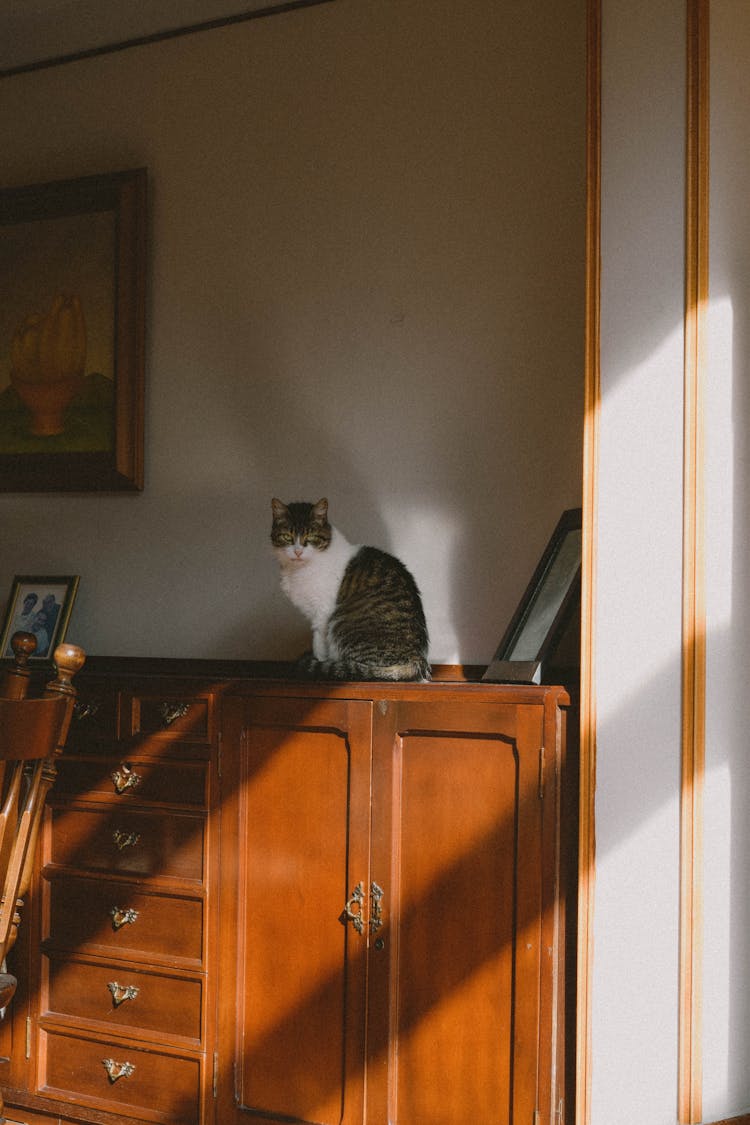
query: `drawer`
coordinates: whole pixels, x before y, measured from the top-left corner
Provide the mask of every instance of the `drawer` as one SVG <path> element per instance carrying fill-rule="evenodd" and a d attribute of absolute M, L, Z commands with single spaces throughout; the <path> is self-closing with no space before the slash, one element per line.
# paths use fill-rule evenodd
<path fill-rule="evenodd" d="M 177 737 L 183 742 L 209 743 L 212 737 L 213 706 L 211 697 L 187 697 L 170 693 L 159 694 L 131 693 L 123 692 L 121 698 L 120 737 L 124 739 L 165 736 Z"/>
<path fill-rule="evenodd" d="M 72 807 L 51 809 L 52 825 L 49 859 L 52 863 L 115 874 L 146 877 L 157 876 L 202 881 L 203 875 L 205 818 L 179 813 L 138 812 L 131 809 L 108 808 L 104 810 Z"/>
<path fill-rule="evenodd" d="M 63 754 L 58 763 L 58 774 L 51 796 L 56 800 L 58 796 L 101 799 L 111 799 L 114 804 L 126 804 L 134 802 L 173 804 L 204 809 L 207 805 L 208 764 L 197 762 L 159 762 L 118 758 L 76 758 Z"/>
<path fill-rule="evenodd" d="M 117 733 L 118 695 L 109 684 L 86 681 L 77 676 L 76 685 L 77 696 L 67 742 L 69 748 L 94 742 L 99 743 L 103 741 L 110 744 L 115 740 Z"/>
<path fill-rule="evenodd" d="M 45 959 L 47 981 L 46 1006 L 42 1008 L 41 1016 L 51 1015 L 106 1024 L 109 1031 L 153 1033 L 163 1041 L 171 1042 L 176 1038 L 192 1040 L 197 1047 L 201 1040 L 202 980 L 114 965 L 107 965 L 77 957 L 64 957 L 54 954 Z"/>
<path fill-rule="evenodd" d="M 146 956 L 166 961 L 179 960 L 191 961 L 200 968 L 203 951 L 203 901 L 189 896 L 150 892 L 131 884 L 79 878 L 53 877 L 44 881 L 49 897 L 49 909 L 45 911 L 45 938 L 56 947 L 136 958 Z"/>
<path fill-rule="evenodd" d="M 185 1058 L 104 1039 L 92 1040 L 82 1036 L 41 1029 L 40 1092 L 52 1097 L 59 1096 L 73 1099 L 77 1105 L 87 1105 L 104 1111 L 129 1113 L 146 1122 L 174 1122 L 180 1125 L 197 1125 L 200 1118 L 200 1059 Z"/>
<path fill-rule="evenodd" d="M 53 1117 L 48 1113 L 41 1113 L 30 1110 L 24 1105 L 20 1108 L 16 1108 L 19 1103 L 18 1092 L 13 1090 L 13 1105 L 10 1104 L 10 1100 L 6 1099 L 5 1111 L 10 1115 L 7 1120 L 7 1125 L 16 1125 L 21 1122 L 25 1125 L 80 1125 L 80 1118 L 76 1121 L 71 1117 L 58 1115 L 56 1110 Z"/>

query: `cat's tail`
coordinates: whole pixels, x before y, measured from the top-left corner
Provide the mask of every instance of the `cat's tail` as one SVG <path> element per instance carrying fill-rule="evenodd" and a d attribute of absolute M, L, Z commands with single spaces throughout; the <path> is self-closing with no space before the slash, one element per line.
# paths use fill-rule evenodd
<path fill-rule="evenodd" d="M 431 680 L 431 669 L 429 664 L 426 660 L 417 659 L 396 664 L 376 666 L 369 669 L 370 674 L 369 678 L 376 680 L 425 682 Z"/>
<path fill-rule="evenodd" d="M 326 680 L 349 681 L 391 681 L 426 682 L 431 679 L 431 671 L 429 663 L 421 658 L 394 664 L 372 664 L 342 659 L 320 661 L 307 654 L 297 665 L 298 670 L 305 678 Z"/>

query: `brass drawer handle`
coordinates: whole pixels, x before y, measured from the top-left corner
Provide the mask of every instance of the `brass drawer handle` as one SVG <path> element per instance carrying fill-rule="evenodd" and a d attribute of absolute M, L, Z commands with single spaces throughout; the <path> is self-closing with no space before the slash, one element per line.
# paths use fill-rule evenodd
<path fill-rule="evenodd" d="M 78 700 L 75 702 L 73 710 L 76 721 L 79 722 L 95 718 L 100 709 L 101 705 L 99 701 L 91 699 L 85 702 Z"/>
<path fill-rule="evenodd" d="M 359 882 L 354 889 L 350 897 L 346 903 L 342 913 L 339 917 L 339 921 L 345 926 L 350 921 L 358 933 L 362 934 L 364 929 L 364 921 L 362 915 L 362 910 L 365 896 L 363 883 Z"/>
<path fill-rule="evenodd" d="M 135 832 L 126 832 L 120 829 L 115 829 L 112 834 L 113 841 L 119 850 L 122 851 L 129 847 L 134 847 L 140 840 L 140 834 Z"/>
<path fill-rule="evenodd" d="M 135 1072 L 135 1065 L 127 1061 L 119 1063 L 110 1058 L 101 1060 L 107 1072 L 110 1083 L 113 1084 L 121 1078 L 125 1077 L 129 1077 Z"/>
<path fill-rule="evenodd" d="M 338 919 L 344 926 L 350 921 L 358 933 L 363 934 L 365 919 L 363 913 L 365 898 L 364 883 L 358 882 Z M 370 886 L 370 908 L 369 929 L 371 933 L 375 933 L 383 924 L 383 917 L 382 902 L 384 895 L 384 891 L 374 880 Z"/>
<path fill-rule="evenodd" d="M 114 1006 L 118 1007 L 127 1000 L 134 1000 L 139 995 L 139 987 L 131 985 L 122 985 L 115 981 L 110 981 L 107 986 L 112 996 Z"/>
<path fill-rule="evenodd" d="M 371 900 L 371 913 L 369 925 L 371 934 L 375 932 L 383 925 L 383 919 L 382 902 L 384 895 L 384 891 L 377 883 L 373 881 L 370 888 Z"/>
<path fill-rule="evenodd" d="M 171 703 L 165 702 L 160 705 L 159 710 L 164 727 L 168 727 L 178 719 L 184 717 L 188 712 L 190 706 L 186 703 Z"/>
<path fill-rule="evenodd" d="M 128 763 L 123 762 L 118 769 L 114 770 L 110 776 L 117 794 L 121 795 L 129 790 L 133 790 L 141 784 L 142 780 L 142 776 L 133 770 Z"/>
<path fill-rule="evenodd" d="M 138 911 L 131 908 L 124 909 L 114 905 L 109 911 L 112 921 L 113 929 L 118 930 L 124 925 L 134 923 L 138 917 Z"/>

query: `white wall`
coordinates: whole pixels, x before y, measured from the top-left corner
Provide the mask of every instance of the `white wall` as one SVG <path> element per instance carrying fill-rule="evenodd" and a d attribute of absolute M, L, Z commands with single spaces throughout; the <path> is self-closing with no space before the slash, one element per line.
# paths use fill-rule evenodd
<path fill-rule="evenodd" d="M 710 101 L 710 252 L 709 359 L 706 438 L 707 546 L 707 699 L 705 816 L 704 1087 L 704 1118 L 708 1121 L 750 1110 L 750 877 L 747 866 L 750 855 L 750 760 L 745 713 L 750 642 L 750 567 L 747 556 L 750 542 L 750 357 L 750 226 L 747 185 L 750 174 L 750 119 L 748 115 L 748 60 L 750 56 L 750 10 L 744 0 L 711 0 Z"/>
<path fill-rule="evenodd" d="M 302 648 L 307 630 L 279 593 L 267 542 L 271 496 L 330 500 L 332 518 L 351 539 L 393 549 L 412 567 L 425 596 L 434 660 L 488 661 L 561 510 L 580 504 L 583 317 L 584 0 L 498 4 L 493 0 L 341 0 L 321 6 L 4 80 L 0 105 L 0 149 L 6 186 L 148 165 L 151 181 L 145 492 L 132 496 L 0 495 L 0 586 L 17 574 L 82 574 L 69 637 L 98 654 L 291 658 Z"/>
<path fill-rule="evenodd" d="M 592 1125 L 673 1125 L 676 1120 L 679 852 L 683 317 L 684 313 L 685 0 L 604 0 L 602 14 L 602 217 L 601 406 L 597 561 L 596 698 L 597 702 L 596 847 L 592 1037 Z"/>
<path fill-rule="evenodd" d="M 597 761 L 592 1068 L 592 1125 L 673 1125 L 677 1115 L 681 584 L 684 261 L 685 1 L 603 0 L 602 362 L 596 641 Z M 750 881 L 748 877 L 750 765 L 744 710 L 750 628 L 748 401 L 748 308 L 750 304 L 750 232 L 746 187 L 750 174 L 747 61 L 750 56 L 750 11 L 744 0 L 712 0 L 710 7 L 710 283 L 705 431 L 707 648 L 706 767 L 703 870 L 705 901 L 702 1007 L 703 1121 L 715 1121 L 750 1111 Z"/>

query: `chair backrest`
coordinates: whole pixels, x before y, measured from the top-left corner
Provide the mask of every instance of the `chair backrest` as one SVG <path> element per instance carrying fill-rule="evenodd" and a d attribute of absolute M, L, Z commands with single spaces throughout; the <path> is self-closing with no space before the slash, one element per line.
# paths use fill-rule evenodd
<path fill-rule="evenodd" d="M 64 747 L 76 697 L 71 678 L 84 665 L 85 653 L 75 645 L 60 645 L 55 651 L 56 678 L 48 684 L 42 697 L 30 698 L 27 694 L 31 680 L 28 662 L 36 643 L 32 634 L 18 633 L 11 640 L 16 659 L 0 679 L 0 963 L 15 941 L 22 903 L 30 885 L 44 802 L 56 775 L 55 759 Z"/>

